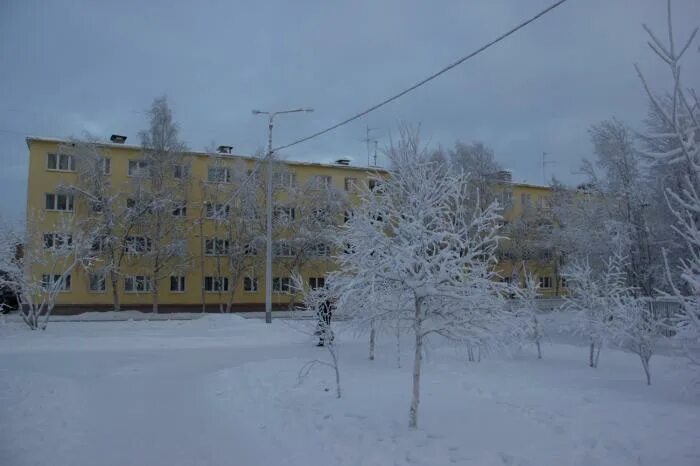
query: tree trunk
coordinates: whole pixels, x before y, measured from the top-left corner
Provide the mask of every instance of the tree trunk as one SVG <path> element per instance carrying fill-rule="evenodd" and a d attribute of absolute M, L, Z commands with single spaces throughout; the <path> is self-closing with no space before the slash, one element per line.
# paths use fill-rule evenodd
<path fill-rule="evenodd" d="M 401 348 L 400 335 L 400 319 L 397 319 L 396 330 L 396 350 L 397 364 L 397 368 L 401 368 Z"/>
<path fill-rule="evenodd" d="M 537 349 L 538 359 L 542 359 L 541 344 L 539 340 L 540 339 L 536 340 L 536 345 Z"/>
<path fill-rule="evenodd" d="M 152 287 L 152 312 L 156 314 L 159 312 L 158 292 L 158 288 L 156 280 L 153 280 L 151 285 Z"/>
<path fill-rule="evenodd" d="M 115 311 L 120 311 L 120 299 L 118 291 L 118 276 L 116 270 L 110 270 L 110 280 L 112 289 L 113 309 Z"/>
<path fill-rule="evenodd" d="M 599 358 L 602 346 L 603 345 L 599 342 L 597 346 L 597 349 L 594 363 L 594 367 L 597 368 L 598 366 Z"/>
<path fill-rule="evenodd" d="M 592 340 L 590 343 L 589 350 L 589 367 L 594 368 L 595 366 L 594 356 L 595 352 L 595 344 Z"/>
<path fill-rule="evenodd" d="M 651 385 L 650 361 L 651 356 L 642 351 L 640 351 L 640 359 L 641 359 L 646 378 L 647 385 Z"/>
<path fill-rule="evenodd" d="M 336 349 L 333 338 L 331 338 L 328 347 L 330 353 L 333 361 L 333 365 L 335 373 L 336 387 L 336 398 L 339 399 L 341 398 L 340 372 L 339 370 L 338 359 Z"/>
<path fill-rule="evenodd" d="M 418 411 L 420 399 L 420 380 L 421 374 L 422 352 L 423 339 L 422 328 L 422 319 L 423 317 L 420 300 L 416 298 L 415 305 L 415 318 L 414 322 L 415 346 L 414 358 L 413 377 L 413 385 L 412 398 L 409 413 L 409 428 L 417 428 L 418 418 Z"/>
<path fill-rule="evenodd" d="M 374 326 L 374 319 L 370 319 L 370 325 L 369 348 L 369 360 L 373 361 L 375 358 L 375 334 L 376 332 Z"/>

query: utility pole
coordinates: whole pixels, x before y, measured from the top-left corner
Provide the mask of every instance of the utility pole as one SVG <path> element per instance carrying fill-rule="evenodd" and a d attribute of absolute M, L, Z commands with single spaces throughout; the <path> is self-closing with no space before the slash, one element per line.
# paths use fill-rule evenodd
<path fill-rule="evenodd" d="M 296 109 L 272 112 L 256 110 L 251 110 L 254 115 L 268 115 L 268 150 L 266 155 L 267 159 L 267 187 L 266 212 L 267 216 L 266 223 L 266 269 L 265 290 L 266 294 L 265 309 L 265 320 L 269 325 L 272 321 L 272 223 L 273 201 L 272 176 L 272 161 L 273 157 L 272 132 L 274 125 L 274 117 L 280 114 L 303 112 L 312 112 L 313 108 L 298 108 Z"/>

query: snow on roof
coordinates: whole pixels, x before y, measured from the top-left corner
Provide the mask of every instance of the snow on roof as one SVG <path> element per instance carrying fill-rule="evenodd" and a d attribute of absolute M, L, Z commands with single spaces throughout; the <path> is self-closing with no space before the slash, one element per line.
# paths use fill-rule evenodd
<path fill-rule="evenodd" d="M 301 166 L 311 166 L 329 168 L 337 168 L 346 170 L 375 171 L 383 172 L 387 171 L 385 168 L 376 166 L 361 166 L 345 165 L 321 162 L 314 162 L 278 159 L 278 162 Z M 212 153 L 200 151 L 189 151 L 185 153 L 194 156 L 206 157 L 229 158 L 236 158 L 250 160 L 261 160 L 257 157 L 248 155 Z M 70 144 L 72 140 L 57 138 L 26 136 L 26 142 L 29 149 L 31 142 L 41 142 L 61 144 Z M 141 150 L 143 146 L 131 144 L 114 143 L 107 141 L 101 141 L 96 144 L 102 147 L 117 149 Z"/>

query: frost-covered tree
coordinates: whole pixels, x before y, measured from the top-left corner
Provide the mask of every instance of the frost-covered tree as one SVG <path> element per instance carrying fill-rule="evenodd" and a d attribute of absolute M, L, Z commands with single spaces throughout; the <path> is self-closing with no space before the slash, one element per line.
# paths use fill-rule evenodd
<path fill-rule="evenodd" d="M 569 289 L 569 294 L 566 298 L 564 308 L 575 313 L 575 330 L 586 337 L 589 341 L 589 367 L 597 368 L 601 349 L 605 344 L 615 337 L 614 316 L 619 295 L 626 287 L 622 261 L 620 255 L 613 255 L 606 260 L 602 271 L 597 271 L 592 268 L 588 260 L 578 260 L 567 266 L 564 273 Z"/>
<path fill-rule="evenodd" d="M 84 226 L 71 214 L 56 220 L 48 232 L 40 228 L 47 225 L 39 215 L 31 212 L 24 232 L 14 228 L 8 223 L 0 220 L 0 268 L 4 273 L 0 275 L 0 288 L 8 288 L 18 297 L 19 314 L 31 330 L 45 329 L 55 305 L 58 294 L 71 288 L 73 272 L 80 269 L 89 270 L 96 258 L 92 249 L 95 233 Z"/>
<path fill-rule="evenodd" d="M 472 198 L 476 199 L 478 194 L 479 203 L 478 207 L 483 210 L 497 198 L 499 190 L 496 181 L 497 172 L 503 170 L 502 166 L 496 160 L 493 150 L 481 142 L 477 141 L 467 144 L 457 141 L 453 149 L 449 151 L 449 158 L 452 163 L 453 168 L 457 171 L 462 171 L 469 174 L 468 184 Z"/>
<path fill-rule="evenodd" d="M 646 138 L 657 152 L 650 151 L 646 154 L 667 167 L 680 166 L 684 175 L 678 185 L 666 187 L 666 200 L 677 224 L 672 227 L 684 243 L 685 251 L 675 264 L 667 261 L 666 269 L 672 294 L 680 304 L 681 312 L 677 320 L 679 336 L 686 344 L 688 357 L 696 367 L 700 367 L 700 311 L 700 101 L 694 89 L 687 87 L 682 78 L 681 61 L 694 42 L 699 28 L 694 29 L 686 41 L 677 43 L 673 31 L 671 9 L 671 0 L 667 4 L 667 25 L 668 40 L 664 43 L 648 26 L 644 26 L 649 36 L 648 44 L 652 50 L 667 66 L 672 80 L 672 88 L 660 96 L 653 92 L 638 66 L 637 71 L 658 121 L 661 132 L 646 134 Z M 676 267 L 679 273 L 673 273 Z"/>
<path fill-rule="evenodd" d="M 189 165 L 184 156 L 187 147 L 179 138 L 177 125 L 174 120 L 166 98 L 161 97 L 154 100 L 149 110 L 150 124 L 148 129 L 140 133 L 142 148 L 142 158 L 133 166 L 128 167 L 135 181 L 133 188 L 134 197 L 128 207 L 134 206 L 144 212 L 139 227 L 139 233 L 144 235 L 143 246 L 137 241 L 134 248 L 145 265 L 145 271 L 149 275 L 153 312 L 158 312 L 159 302 L 160 282 L 188 267 L 190 260 L 187 253 L 186 240 L 190 224 L 186 219 L 187 198 L 189 183 Z"/>
<path fill-rule="evenodd" d="M 517 312 L 519 318 L 523 319 L 526 330 L 526 336 L 530 342 L 534 343 L 537 349 L 538 359 L 542 359 L 541 343 L 544 336 L 544 329 L 541 320 L 540 312 L 537 300 L 540 294 L 540 287 L 538 277 L 523 266 L 524 274 L 524 286 L 518 290 L 517 296 L 519 300 Z"/>
<path fill-rule="evenodd" d="M 411 310 L 400 308 L 396 311 L 403 318 L 409 319 L 414 334 L 413 391 L 409 414 L 409 426 L 415 428 L 418 422 L 422 363 L 425 339 L 430 335 L 441 336 L 455 342 L 468 343 L 474 341 L 495 343 L 510 315 L 505 312 L 502 299 L 503 284 L 497 281 L 493 269 L 498 238 L 498 205 L 494 202 L 481 211 L 478 198 L 471 197 L 467 187 L 467 175 L 451 169 L 444 173 L 434 169 L 429 152 L 421 146 L 417 135 L 402 127 L 401 138 L 386 151 L 391 163 L 387 179 L 374 189 L 363 193 L 354 215 L 336 236 L 341 251 L 337 258 L 340 269 L 333 277 L 337 292 L 339 310 L 354 316 L 356 299 L 370 295 L 367 290 L 380 283 L 383 291 L 374 295 L 377 306 L 363 305 L 358 309 L 371 315 L 355 316 L 369 321 L 375 313 L 382 316 L 388 311 L 387 300 L 400 296 L 406 297 Z"/>

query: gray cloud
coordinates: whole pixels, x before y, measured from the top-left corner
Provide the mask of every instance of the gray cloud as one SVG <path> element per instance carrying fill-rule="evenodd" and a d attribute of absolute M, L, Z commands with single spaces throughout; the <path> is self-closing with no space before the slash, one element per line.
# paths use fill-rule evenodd
<path fill-rule="evenodd" d="M 476 47 L 548 4 L 550 0 L 471 2 L 372 1 L 336 2 L 304 1 L 229 2 L 93 1 L 47 2 L 10 0 L 0 3 L 0 164 L 0 213 L 15 218 L 23 215 L 26 190 L 26 134 L 62 137 L 81 134 L 85 129 L 107 138 L 113 131 L 129 135 L 132 143 L 146 122 L 143 111 L 155 96 L 167 93 L 188 144 L 198 150 L 213 141 L 233 144 L 238 152 L 250 153 L 265 143 L 265 123 L 249 113 L 252 108 L 275 109 L 301 105 L 315 107 L 316 113 L 279 118 L 274 140 L 285 143 L 331 124 L 412 83 Z M 665 71 L 647 48 L 641 24 L 646 22 L 659 31 L 664 25 L 665 3 L 658 0 L 572 0 L 509 40 L 397 102 L 335 132 L 286 151 L 286 158 L 306 160 L 331 160 L 343 155 L 365 163 L 364 126 L 377 127 L 383 144 L 399 120 L 422 123 L 424 138 L 449 147 L 454 141 L 480 139 L 495 149 L 498 158 L 521 180 L 541 182 L 539 155 L 546 150 L 557 163 L 546 171 L 572 183 L 581 157 L 591 154 L 586 130 L 590 124 L 615 115 L 637 127 L 645 116 L 646 102 L 632 65 L 637 62 L 660 89 L 669 84 Z M 674 1 L 677 33 L 686 35 L 700 16 L 700 2 L 693 0 Z M 700 56 L 693 50 L 686 66 L 686 77 L 698 76 Z"/>

